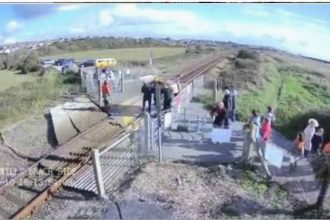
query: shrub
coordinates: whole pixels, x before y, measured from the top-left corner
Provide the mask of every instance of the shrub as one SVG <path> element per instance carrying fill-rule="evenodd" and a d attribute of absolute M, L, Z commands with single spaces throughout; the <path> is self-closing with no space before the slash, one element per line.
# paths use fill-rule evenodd
<path fill-rule="evenodd" d="M 326 109 L 323 110 L 312 110 L 308 112 L 298 114 L 288 120 L 283 122 L 284 123 L 279 126 L 279 130 L 288 137 L 292 139 L 294 138 L 297 133 L 297 132 L 301 131 L 307 126 L 308 120 L 308 119 L 313 118 L 315 118 L 320 123 L 320 127 L 324 128 L 325 132 L 324 137 L 325 143 L 329 142 L 330 140 L 330 110 Z"/>
<path fill-rule="evenodd" d="M 35 72 L 41 70 L 41 65 L 38 56 L 34 55 L 36 54 L 31 54 L 24 58 L 24 59 L 22 63 L 20 64 L 19 69 L 22 72 L 20 73 L 27 74 L 29 72 Z"/>
<path fill-rule="evenodd" d="M 80 84 L 80 79 L 79 74 L 78 74 L 73 71 L 67 71 L 63 76 L 63 83 L 66 84 Z"/>
<path fill-rule="evenodd" d="M 234 63 L 235 67 L 238 68 L 244 69 L 255 70 L 258 68 L 258 62 L 257 64 L 256 60 L 250 59 L 236 59 Z"/>
<path fill-rule="evenodd" d="M 247 59 L 251 59 L 258 60 L 260 57 L 258 53 L 257 52 L 250 50 L 242 49 L 240 50 L 239 51 L 237 56 L 238 58 Z"/>

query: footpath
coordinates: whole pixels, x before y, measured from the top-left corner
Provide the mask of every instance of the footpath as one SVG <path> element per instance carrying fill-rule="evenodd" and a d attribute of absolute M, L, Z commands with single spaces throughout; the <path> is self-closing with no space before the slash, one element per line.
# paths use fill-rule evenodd
<path fill-rule="evenodd" d="M 206 110 L 201 103 L 191 102 L 185 107 L 185 116 L 181 115 L 175 122 L 188 128 L 188 131 L 169 130 L 164 132 L 163 143 L 163 155 L 166 160 L 174 161 L 178 161 L 195 164 L 224 164 L 236 161 L 241 157 L 243 148 L 244 134 L 242 130 L 243 122 L 235 122 L 230 124 L 231 136 L 229 142 L 215 144 L 211 142 L 212 124 L 209 111 Z M 277 182 L 284 186 L 291 194 L 301 201 L 305 201 L 311 204 L 315 202 L 317 198 L 319 190 L 318 185 L 318 181 L 315 180 L 313 171 L 309 162 L 305 159 L 300 160 L 295 171 L 289 171 L 289 150 L 292 146 L 292 141 L 286 139 L 280 134 L 273 130 L 272 138 L 269 144 L 274 146 L 283 152 L 283 159 L 281 168 L 276 167 L 268 162 L 269 168 L 273 175 L 273 181 Z"/>

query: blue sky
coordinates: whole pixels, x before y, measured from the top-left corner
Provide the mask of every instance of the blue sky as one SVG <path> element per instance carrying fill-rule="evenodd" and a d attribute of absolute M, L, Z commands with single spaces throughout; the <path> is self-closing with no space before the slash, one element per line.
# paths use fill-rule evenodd
<path fill-rule="evenodd" d="M 323 59 L 330 60 L 330 4 L 300 4 L 296 3 L 284 4 L 250 4 L 210 3 L 200 4 L 196 3 L 172 4 L 153 3 L 149 4 L 130 4 L 105 3 L 101 4 L 0 4 L 0 44 L 34 40 L 52 39 L 59 37 L 82 36 L 110 36 L 151 37 L 170 37 L 176 39 L 188 38 L 227 41 L 257 45 L 270 46 L 291 52 Z"/>

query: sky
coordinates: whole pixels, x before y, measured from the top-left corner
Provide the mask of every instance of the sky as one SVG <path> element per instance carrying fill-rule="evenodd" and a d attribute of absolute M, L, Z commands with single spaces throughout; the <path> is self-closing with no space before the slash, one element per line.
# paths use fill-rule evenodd
<path fill-rule="evenodd" d="M 238 42 L 237 43 L 268 46 L 298 54 L 322 59 L 330 60 L 330 4 L 324 3 L 290 3 L 286 4 L 246 3 L 150 3 L 121 3 L 102 3 L 98 4 L 0 4 L 0 44 L 28 41 L 52 39 L 60 37 L 95 36 L 103 36 L 154 37 L 169 37 L 175 39 L 199 39 Z"/>

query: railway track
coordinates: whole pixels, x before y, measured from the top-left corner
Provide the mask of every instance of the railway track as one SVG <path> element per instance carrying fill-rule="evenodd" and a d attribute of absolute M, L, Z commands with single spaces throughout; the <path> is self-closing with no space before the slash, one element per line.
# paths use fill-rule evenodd
<path fill-rule="evenodd" d="M 126 131 L 123 128 L 111 123 L 107 120 L 104 120 L 67 142 L 50 154 L 38 161 L 0 188 L 0 219 L 15 219 L 28 217 L 39 210 L 48 199 L 61 188 L 62 184 L 73 174 L 90 161 L 90 153 L 92 149 L 100 147 L 101 145 L 110 141 Z M 199 66 L 179 78 L 180 82 L 184 85 L 188 84 L 193 80 L 205 73 L 224 59 L 222 58 L 215 58 L 210 61 Z"/>

